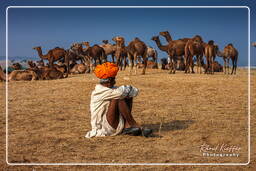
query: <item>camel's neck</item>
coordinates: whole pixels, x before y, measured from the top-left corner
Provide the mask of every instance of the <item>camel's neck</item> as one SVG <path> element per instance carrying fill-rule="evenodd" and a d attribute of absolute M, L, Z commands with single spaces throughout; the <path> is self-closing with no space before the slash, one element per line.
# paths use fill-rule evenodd
<path fill-rule="evenodd" d="M 167 51 L 167 46 L 163 46 L 158 38 L 157 40 L 155 40 L 156 43 L 159 49 L 163 51 Z"/>
<path fill-rule="evenodd" d="M 44 55 L 42 53 L 42 49 L 40 48 L 37 49 L 38 55 L 39 55 L 41 59 L 49 59 Z"/>
<path fill-rule="evenodd" d="M 170 34 L 168 34 L 164 36 L 167 42 L 171 42 L 172 40 L 172 38 Z"/>

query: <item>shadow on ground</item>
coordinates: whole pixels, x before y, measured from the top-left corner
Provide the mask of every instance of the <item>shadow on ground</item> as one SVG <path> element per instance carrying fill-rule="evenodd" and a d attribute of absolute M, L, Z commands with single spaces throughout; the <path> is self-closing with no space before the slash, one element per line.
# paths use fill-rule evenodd
<path fill-rule="evenodd" d="M 161 133 L 163 131 L 168 131 L 181 130 L 186 129 L 192 124 L 196 121 L 192 120 L 175 120 L 170 122 L 164 123 L 150 124 L 146 124 L 142 126 L 148 128 L 153 129 L 154 132 L 159 132 L 159 129 L 161 129 Z"/>

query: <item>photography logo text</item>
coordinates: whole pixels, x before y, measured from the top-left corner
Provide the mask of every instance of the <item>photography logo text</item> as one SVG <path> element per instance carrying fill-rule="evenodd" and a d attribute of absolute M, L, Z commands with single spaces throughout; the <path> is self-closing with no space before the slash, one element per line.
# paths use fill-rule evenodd
<path fill-rule="evenodd" d="M 204 143 L 204 144 L 200 146 L 200 151 L 204 157 L 239 157 L 240 155 L 239 151 L 241 150 L 241 147 L 240 147 L 236 145 L 232 145 L 224 143 L 215 145 L 211 145 Z"/>

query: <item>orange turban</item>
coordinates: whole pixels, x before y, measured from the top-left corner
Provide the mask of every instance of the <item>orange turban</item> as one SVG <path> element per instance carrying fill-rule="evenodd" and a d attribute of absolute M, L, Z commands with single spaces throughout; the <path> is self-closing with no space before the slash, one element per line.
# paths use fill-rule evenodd
<path fill-rule="evenodd" d="M 117 65 L 113 63 L 109 62 L 107 62 L 100 65 L 97 65 L 94 71 L 94 72 L 96 76 L 97 77 L 101 79 L 105 79 L 110 77 L 114 77 L 116 76 L 119 69 Z"/>

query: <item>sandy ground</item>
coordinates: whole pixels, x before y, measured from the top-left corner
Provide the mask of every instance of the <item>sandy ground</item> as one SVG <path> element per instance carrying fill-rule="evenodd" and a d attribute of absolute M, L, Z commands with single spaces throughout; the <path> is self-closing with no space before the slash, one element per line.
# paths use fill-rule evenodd
<path fill-rule="evenodd" d="M 134 99 L 133 115 L 139 123 L 154 130 L 154 137 L 147 138 L 119 135 L 121 136 L 88 139 L 84 138 L 85 133 L 90 130 L 90 115 L 89 110 L 90 94 L 98 80 L 93 74 L 73 75 L 68 78 L 59 80 L 26 82 L 9 82 L 8 92 L 8 163 L 24 163 L 248 163 L 248 71 L 240 68 L 237 75 L 225 75 L 218 73 L 213 75 L 197 74 L 185 74 L 181 71 L 174 75 L 167 74 L 167 71 L 148 69 L 146 75 L 129 76 L 127 71 L 119 72 L 116 85 L 131 84 L 140 89 L 140 95 Z M 174 169 L 217 170 L 221 169 L 228 170 L 256 170 L 256 161 L 255 150 L 251 149 L 251 163 L 246 166 L 116 166 L 8 166 L 5 161 L 5 83 L 0 83 L 1 97 L 0 107 L 1 111 L 1 159 L 2 170 L 81 170 L 85 169 L 104 170 L 118 170 L 123 169 L 128 170 L 132 169 L 139 170 L 163 170 Z M 255 114 L 256 110 L 255 99 L 256 70 L 251 70 L 251 125 L 255 127 Z M 211 157 L 203 156 L 202 145 L 209 145 L 217 150 L 209 149 L 205 150 L 210 153 L 233 153 L 226 151 L 228 147 L 238 147 L 232 152 L 240 155 L 236 157 Z M 251 129 L 251 141 L 255 140 L 255 129 Z M 226 150 L 220 148 L 223 144 Z"/>

